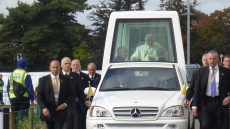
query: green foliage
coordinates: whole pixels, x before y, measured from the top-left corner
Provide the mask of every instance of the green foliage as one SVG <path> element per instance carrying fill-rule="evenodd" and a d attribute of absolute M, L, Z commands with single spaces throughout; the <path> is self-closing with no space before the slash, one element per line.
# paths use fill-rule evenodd
<path fill-rule="evenodd" d="M 43 65 L 46 66 L 51 60 L 56 59 L 61 60 L 62 58 L 67 56 L 71 58 L 73 57 L 73 47 L 79 46 L 82 41 L 87 38 L 89 31 L 82 25 L 78 23 L 75 19 L 75 13 L 83 11 L 87 5 L 85 4 L 86 0 L 39 0 L 30 6 L 24 3 L 19 2 L 18 7 L 14 8 L 9 8 L 9 15 L 5 18 L 1 18 L 4 17 L 0 15 L 0 19 L 3 26 L 0 29 L 0 59 L 4 62 L 3 66 L 6 66 L 10 64 L 16 64 L 17 59 L 20 55 L 27 60 L 30 68 L 34 70 Z"/>
<path fill-rule="evenodd" d="M 182 34 L 183 35 L 188 34 L 186 33 L 187 31 L 187 3 L 182 0 L 161 0 L 160 8 L 162 8 L 159 10 L 177 11 L 180 18 L 180 22 Z M 197 13 L 199 13 L 199 11 L 194 8 L 198 5 L 197 0 L 193 0 L 195 1 L 190 5 L 190 20 L 191 22 L 189 23 L 192 23 L 192 21 L 196 21 L 200 19 L 197 17 Z"/>
<path fill-rule="evenodd" d="M 88 43 L 84 42 L 78 47 L 74 47 L 73 49 L 74 51 L 73 56 L 74 58 L 79 60 L 81 61 L 82 69 L 86 69 L 87 64 L 91 62 L 93 58 L 96 53 L 92 52 L 94 51 L 89 51 L 91 48 L 86 44 Z"/>
<path fill-rule="evenodd" d="M 44 123 L 43 123 L 39 120 L 39 116 L 36 114 L 35 116 L 34 114 L 33 121 L 33 129 L 44 129 L 45 127 L 44 128 Z M 17 128 L 20 129 L 29 129 L 29 117 L 26 117 L 22 120 L 18 120 Z"/>
<path fill-rule="evenodd" d="M 218 10 L 211 14 L 208 18 L 208 19 L 207 23 L 203 26 L 197 29 L 197 33 L 198 33 L 196 38 L 198 39 L 196 43 L 192 48 L 192 54 L 191 54 L 193 59 L 195 60 L 196 56 L 197 57 L 201 57 L 204 52 L 212 50 L 215 50 L 222 54 L 229 54 L 230 52 L 230 36 L 229 38 L 230 32 L 230 8 L 227 8 L 223 10 Z M 198 59 L 200 60 L 202 58 Z"/>
<path fill-rule="evenodd" d="M 23 32 L 24 34 L 27 23 L 27 19 L 26 21 L 27 15 L 30 9 L 30 6 L 26 4 L 18 2 L 18 7 L 14 8 L 8 8 L 9 13 L 10 15 L 5 18 L 2 15 L 1 17 L 1 21 L 2 25 L 0 29 L 0 58 L 3 63 L 4 61 L 4 65 L 7 66 L 9 66 L 15 63 L 16 61 L 17 56 L 19 56 L 22 51 L 23 48 L 21 40 L 20 40 L 23 35 Z"/>

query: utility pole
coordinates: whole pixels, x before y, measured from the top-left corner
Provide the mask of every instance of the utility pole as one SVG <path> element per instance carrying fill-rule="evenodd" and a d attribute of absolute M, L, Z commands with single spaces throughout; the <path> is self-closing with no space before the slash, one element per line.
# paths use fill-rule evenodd
<path fill-rule="evenodd" d="M 187 64 L 190 64 L 190 0 L 187 0 Z"/>

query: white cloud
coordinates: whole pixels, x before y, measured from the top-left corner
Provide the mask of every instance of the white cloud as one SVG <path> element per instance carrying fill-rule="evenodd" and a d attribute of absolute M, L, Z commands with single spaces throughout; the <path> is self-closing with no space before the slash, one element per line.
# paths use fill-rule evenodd
<path fill-rule="evenodd" d="M 203 10 L 201 11 L 207 14 L 209 14 L 215 12 L 215 10 L 222 10 L 222 9 L 230 7 L 230 0 L 201 0 L 198 2 L 201 2 L 201 4 L 197 6 L 198 11 L 199 10 Z"/>
<path fill-rule="evenodd" d="M 18 1 L 28 3 L 26 4 L 31 4 L 35 1 L 37 0 L 0 0 L 0 13 L 3 13 L 4 15 L 8 15 L 8 10 L 6 9 L 7 7 L 11 8 L 12 7 L 16 7 L 17 5 L 17 3 Z"/>
<path fill-rule="evenodd" d="M 147 11 L 152 10 L 156 10 L 154 11 L 161 9 L 159 8 L 160 0 L 159 1 L 155 0 L 148 0 L 148 1 L 145 6 L 145 10 L 149 10 Z"/>

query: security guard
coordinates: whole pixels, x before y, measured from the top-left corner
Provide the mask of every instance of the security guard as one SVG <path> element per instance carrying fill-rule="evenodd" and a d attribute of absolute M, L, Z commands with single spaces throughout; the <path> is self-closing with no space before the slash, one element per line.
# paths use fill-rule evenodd
<path fill-rule="evenodd" d="M 18 111 L 27 110 L 26 115 L 25 113 L 26 117 L 28 114 L 28 110 L 30 106 L 30 100 L 33 106 L 34 104 L 34 92 L 32 83 L 31 76 L 27 74 L 25 70 L 27 65 L 25 60 L 21 59 L 22 60 L 18 60 L 17 67 L 17 69 L 12 72 L 9 76 L 8 79 L 7 92 L 10 99 L 11 105 L 11 110 L 14 112 Z M 17 90 L 14 89 L 16 89 L 15 85 L 19 86 L 17 85 L 23 86 L 22 88 L 18 88 L 17 86 Z M 22 93 L 21 97 L 18 96 L 18 93 L 19 95 L 21 91 Z M 25 89 L 23 93 L 21 90 L 19 90 L 23 88 Z"/>
<path fill-rule="evenodd" d="M 0 74 L 0 104 L 3 105 L 4 105 L 3 100 L 3 91 L 4 81 L 2 79 L 2 74 Z"/>

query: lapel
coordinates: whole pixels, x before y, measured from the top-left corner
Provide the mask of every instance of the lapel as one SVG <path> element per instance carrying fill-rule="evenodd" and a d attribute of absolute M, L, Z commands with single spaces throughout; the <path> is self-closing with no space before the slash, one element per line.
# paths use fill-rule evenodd
<path fill-rule="evenodd" d="M 63 91 L 63 75 L 61 74 L 59 74 L 60 83 L 59 92 L 59 99 Z"/>
<path fill-rule="evenodd" d="M 219 66 L 219 87 L 220 89 L 222 79 L 223 79 L 224 74 L 223 71 L 223 67 Z"/>
<path fill-rule="evenodd" d="M 208 83 L 209 75 L 209 66 L 206 66 L 204 69 L 204 76 L 203 77 L 204 81 L 204 85 L 201 86 L 203 86 L 202 89 L 206 91 Z M 201 75 L 202 77 L 202 73 L 200 73 Z M 201 70 L 201 72 L 202 72 L 202 71 Z"/>

